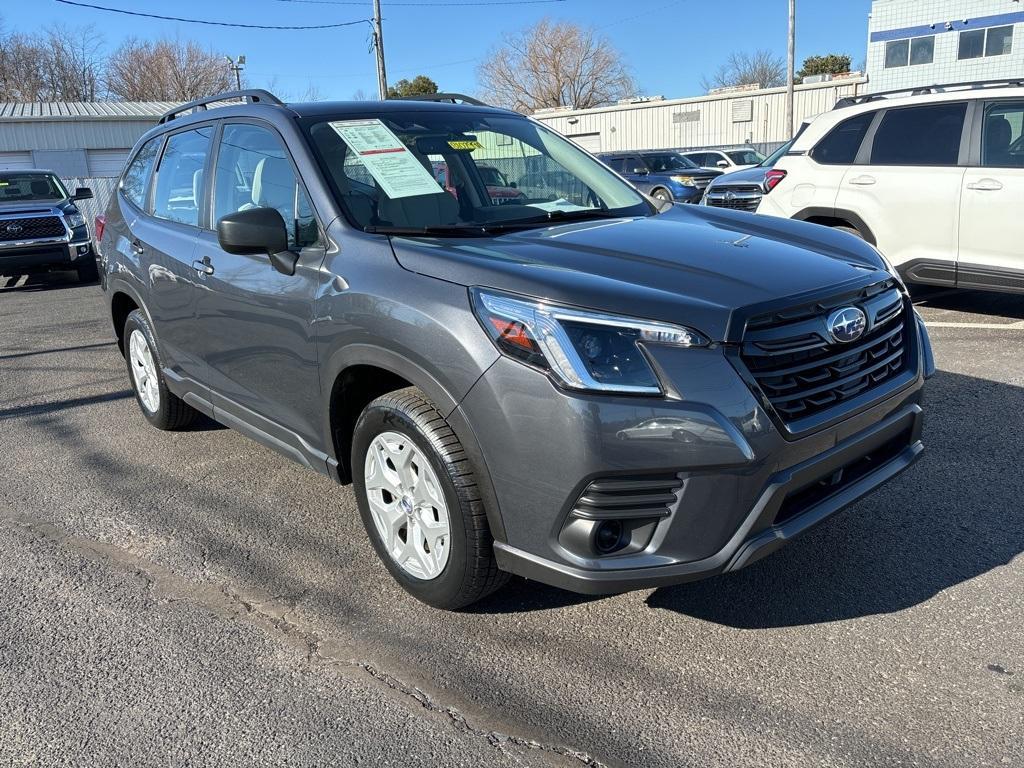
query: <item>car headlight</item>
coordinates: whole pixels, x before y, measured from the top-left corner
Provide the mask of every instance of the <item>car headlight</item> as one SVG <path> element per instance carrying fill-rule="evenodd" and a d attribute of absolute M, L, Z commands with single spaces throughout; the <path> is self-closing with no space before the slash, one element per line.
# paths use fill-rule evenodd
<path fill-rule="evenodd" d="M 473 305 L 480 322 L 501 352 L 550 374 L 564 387 L 579 390 L 644 394 L 661 394 L 663 389 L 643 349 L 648 344 L 696 347 L 709 345 L 709 340 L 697 331 L 682 326 L 567 308 L 523 297 L 515 297 L 472 288 Z"/>
<path fill-rule="evenodd" d="M 693 176 L 678 175 L 674 175 L 669 177 L 674 181 L 684 186 L 690 187 L 695 186 L 695 182 Z"/>
<path fill-rule="evenodd" d="M 65 219 L 68 226 L 72 229 L 85 226 L 85 217 L 80 213 L 74 212 L 65 214 Z"/>

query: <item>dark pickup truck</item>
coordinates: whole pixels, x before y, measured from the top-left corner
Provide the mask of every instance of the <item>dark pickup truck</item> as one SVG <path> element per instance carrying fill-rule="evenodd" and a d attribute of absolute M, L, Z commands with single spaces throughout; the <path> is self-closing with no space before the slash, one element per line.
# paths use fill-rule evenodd
<path fill-rule="evenodd" d="M 89 188 L 78 188 L 72 196 L 54 172 L 42 170 L 0 171 L 0 275 L 13 275 L 47 269 L 64 269 L 77 271 L 80 282 L 94 282 L 99 278 L 91 236 L 84 217 L 76 205 L 76 201 L 93 198 Z"/>

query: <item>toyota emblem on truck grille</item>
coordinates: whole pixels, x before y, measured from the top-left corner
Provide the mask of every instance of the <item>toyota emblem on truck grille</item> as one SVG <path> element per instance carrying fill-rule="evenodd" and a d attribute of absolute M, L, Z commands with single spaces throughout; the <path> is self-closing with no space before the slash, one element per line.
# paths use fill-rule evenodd
<path fill-rule="evenodd" d="M 10 234 L 18 234 L 23 230 L 23 226 L 15 223 L 11 223 L 6 226 L 5 231 Z"/>
<path fill-rule="evenodd" d="M 856 307 L 846 307 L 834 311 L 827 319 L 827 329 L 833 340 L 840 343 L 850 343 L 857 340 L 864 332 L 866 328 L 866 315 L 862 310 Z"/>

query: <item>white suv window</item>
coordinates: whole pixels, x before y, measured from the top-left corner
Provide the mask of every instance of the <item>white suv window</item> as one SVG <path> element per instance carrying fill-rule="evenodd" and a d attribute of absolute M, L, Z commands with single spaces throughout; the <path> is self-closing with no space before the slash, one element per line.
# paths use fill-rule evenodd
<path fill-rule="evenodd" d="M 875 135 L 870 161 L 871 165 L 952 166 L 958 163 L 967 103 L 954 103 L 926 105 L 886 110 Z"/>
<path fill-rule="evenodd" d="M 985 109 L 985 118 L 982 131 L 982 150 L 981 163 L 983 167 L 1024 168 L 1024 102 L 1007 103 L 991 104 Z"/>
<path fill-rule="evenodd" d="M 854 162 L 867 130 L 875 116 L 876 112 L 866 112 L 844 121 L 838 125 L 824 138 L 817 144 L 811 152 L 811 157 L 818 163 L 830 165 L 848 165 Z"/>

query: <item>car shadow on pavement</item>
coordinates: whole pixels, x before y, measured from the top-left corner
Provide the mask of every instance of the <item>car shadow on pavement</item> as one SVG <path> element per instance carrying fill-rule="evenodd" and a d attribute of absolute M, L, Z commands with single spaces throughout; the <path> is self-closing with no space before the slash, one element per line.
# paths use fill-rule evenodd
<path fill-rule="evenodd" d="M 900 611 L 928 600 L 946 589 L 1009 563 L 1024 551 L 1024 531 L 1020 501 L 1024 496 L 1024 475 L 1019 471 L 1020 447 L 1018 426 L 1024 409 L 1024 388 L 941 371 L 929 384 L 926 401 L 925 452 L 920 461 L 899 478 L 747 570 L 703 581 L 655 590 L 646 601 L 651 608 L 673 611 L 724 625 L 747 629 L 804 625 Z"/>
<path fill-rule="evenodd" d="M 986 291 L 941 288 L 922 286 L 911 286 L 910 290 L 915 306 L 928 309 L 984 316 L 995 321 L 1004 320 L 1009 323 L 1018 320 L 1024 320 L 1024 301 L 1019 294 L 1001 293 Z"/>
<path fill-rule="evenodd" d="M 49 272 L 31 273 L 27 275 L 0 275 L 0 295 L 6 292 L 17 293 L 58 290 L 96 285 L 99 281 L 94 281 L 87 283 L 80 282 L 75 271 L 53 271 Z M 22 277 L 26 278 L 22 282 Z"/>

